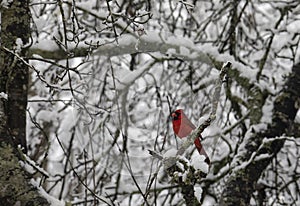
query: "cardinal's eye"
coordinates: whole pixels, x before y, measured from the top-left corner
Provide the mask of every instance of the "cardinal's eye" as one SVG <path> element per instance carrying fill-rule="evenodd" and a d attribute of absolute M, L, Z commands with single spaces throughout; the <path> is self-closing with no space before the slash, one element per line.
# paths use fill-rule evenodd
<path fill-rule="evenodd" d="M 176 112 L 173 112 L 171 115 L 173 120 L 177 120 L 179 118 L 180 114 Z"/>

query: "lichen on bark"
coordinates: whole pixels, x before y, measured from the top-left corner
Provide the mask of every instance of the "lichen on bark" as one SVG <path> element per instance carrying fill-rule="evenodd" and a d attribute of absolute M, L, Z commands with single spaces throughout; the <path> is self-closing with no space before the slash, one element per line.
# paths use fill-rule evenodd
<path fill-rule="evenodd" d="M 30 14 L 28 1 L 14 0 L 9 6 L 1 8 L 1 31 L 0 35 L 1 39 L 0 66 L 0 91 L 8 95 L 8 100 L 1 100 L 3 105 L 1 105 L 1 112 L 5 113 L 5 121 L 1 121 L 1 125 L 6 124 L 3 128 L 7 131 L 0 131 L 1 136 L 0 141 L 5 141 L 8 143 L 12 143 L 17 146 L 20 145 L 25 153 L 27 152 L 26 143 L 26 113 L 27 101 L 28 79 L 28 68 L 24 61 L 20 60 L 17 56 L 24 58 L 26 58 L 30 36 Z M 11 53 L 6 51 L 8 50 L 12 51 Z M 12 138 L 9 140 L 6 138 Z"/>
<path fill-rule="evenodd" d="M 31 205 L 29 206 L 41 205 L 45 206 L 50 205 L 45 198 L 44 198 L 38 193 L 37 189 L 28 183 L 28 175 L 19 164 L 19 160 L 15 154 L 15 152 L 11 145 L 2 142 L 0 145 L 0 205 L 14 205 L 17 203 L 20 205 Z"/>
<path fill-rule="evenodd" d="M 18 150 L 20 145 L 24 153 L 26 153 L 26 113 L 27 101 L 28 79 L 28 67 L 24 62 L 27 54 L 28 44 L 30 36 L 30 21 L 29 0 L 15 0 L 10 2 L 7 6 L 1 8 L 1 31 L 0 35 L 1 39 L 0 56 L 0 93 L 7 95 L 7 98 L 0 97 L 0 205 L 20 205 L 22 206 L 49 205 L 48 201 L 40 195 L 36 188 L 29 183 L 30 177 L 20 165 L 19 162 L 22 152 Z"/>

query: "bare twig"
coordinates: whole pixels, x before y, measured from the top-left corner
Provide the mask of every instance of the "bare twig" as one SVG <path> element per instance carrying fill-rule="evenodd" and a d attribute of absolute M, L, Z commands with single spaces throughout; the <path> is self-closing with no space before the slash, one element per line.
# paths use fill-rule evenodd
<path fill-rule="evenodd" d="M 152 150 L 148 150 L 150 155 L 154 156 L 153 157 L 158 159 L 161 160 L 163 159 L 163 156 L 157 152 L 156 152 Z"/>

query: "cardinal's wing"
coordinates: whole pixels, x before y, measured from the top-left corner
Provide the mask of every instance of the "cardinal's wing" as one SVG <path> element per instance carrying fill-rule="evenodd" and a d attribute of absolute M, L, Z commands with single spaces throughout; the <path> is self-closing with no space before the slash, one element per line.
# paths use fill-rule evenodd
<path fill-rule="evenodd" d="M 181 123 L 187 125 L 185 126 L 190 126 L 188 127 L 192 128 L 193 131 L 196 127 L 187 117 L 185 114 L 183 114 L 182 121 Z"/>

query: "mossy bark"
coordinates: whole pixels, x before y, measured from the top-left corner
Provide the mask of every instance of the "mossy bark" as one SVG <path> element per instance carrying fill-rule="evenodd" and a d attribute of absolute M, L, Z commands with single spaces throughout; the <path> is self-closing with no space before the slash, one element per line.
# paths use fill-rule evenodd
<path fill-rule="evenodd" d="M 26 64 L 26 57 L 30 35 L 30 14 L 28 1 L 16 0 L 11 2 L 10 5 L 7 5 L 1 8 L 1 43 L 0 66 L 0 92 L 7 94 L 7 99 L 1 99 L 1 115 L 6 115 L 5 119 L 1 121 L 1 129 L 0 133 L 1 135 L 0 140 L 14 145 L 12 146 L 22 146 L 23 152 L 27 152 L 26 141 L 26 113 L 27 101 L 28 79 L 28 68 Z"/>
<path fill-rule="evenodd" d="M 45 206 L 50 205 L 45 198 L 44 198 L 38 193 L 37 189 L 28 183 L 28 175 L 24 171 L 19 164 L 19 160 L 15 154 L 14 149 L 8 144 L 2 142 L 0 145 L 0 205 L 4 205 L 9 206 L 9 205 L 32 206 Z"/>
<path fill-rule="evenodd" d="M 9 1 L 7 5 L 1 7 L 1 23 L 0 78 L 0 168 L 0 205 L 31 206 L 41 205 L 45 206 L 49 205 L 46 199 L 39 194 L 36 188 L 29 183 L 30 177 L 18 163 L 22 154 L 18 147 L 26 154 L 26 113 L 27 101 L 28 79 L 28 69 L 26 59 L 28 44 L 30 36 L 30 14 L 28 0 L 15 0 Z"/>
<path fill-rule="evenodd" d="M 281 149 L 283 146 L 285 141 L 286 140 L 275 138 L 284 134 L 291 135 L 295 135 L 295 132 L 300 132 L 296 129 L 294 120 L 298 110 L 297 106 L 300 99 L 299 93 L 300 83 L 300 63 L 293 67 L 292 72 L 279 96 L 275 99 L 272 121 L 267 130 L 260 133 L 253 132 L 253 134 L 249 139 L 245 147 L 246 151 L 242 157 L 241 161 L 245 162 L 249 160 L 254 151 L 258 156 L 265 153 L 267 157 L 260 160 L 250 162 L 247 166 L 243 167 L 231 174 L 227 181 L 220 203 L 221 206 L 249 205 L 251 197 L 256 188 L 258 179 L 259 179 L 262 173 Z M 264 138 L 273 139 L 268 143 L 263 143 Z"/>

